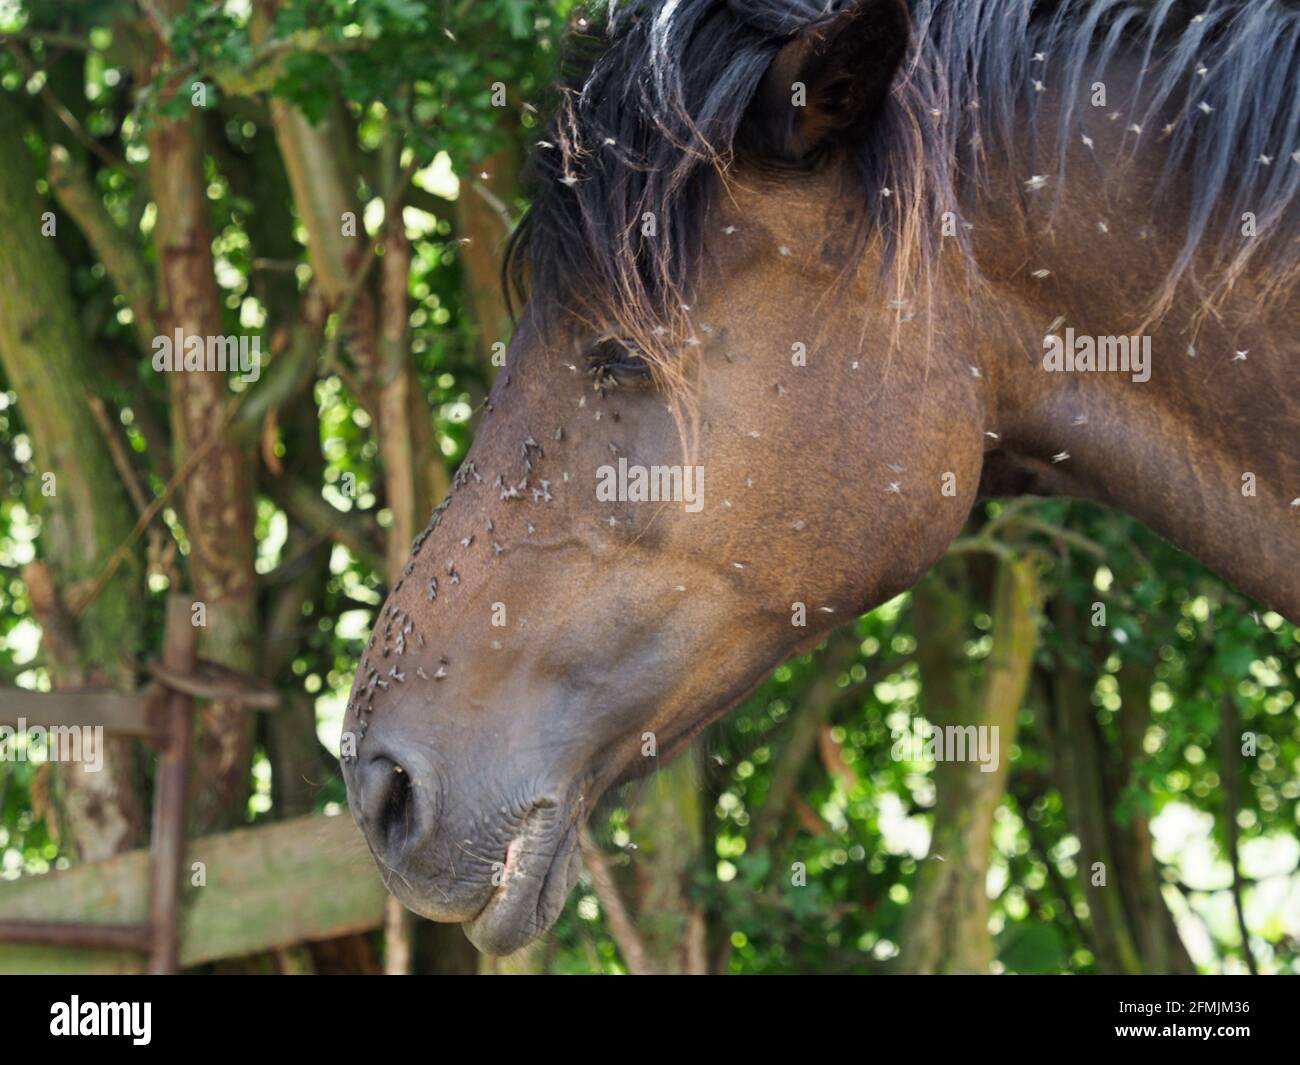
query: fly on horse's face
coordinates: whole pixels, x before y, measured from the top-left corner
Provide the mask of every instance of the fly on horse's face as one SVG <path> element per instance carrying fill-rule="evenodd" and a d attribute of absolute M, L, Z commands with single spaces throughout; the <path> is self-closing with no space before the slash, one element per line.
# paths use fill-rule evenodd
<path fill-rule="evenodd" d="M 616 783 L 657 769 L 789 656 L 816 644 L 829 630 L 913 584 L 958 533 L 981 490 L 1079 493 L 1123 505 L 1289 614 L 1300 604 L 1296 539 L 1270 522 L 1286 505 L 1276 445 L 1229 447 L 1182 424 L 1209 415 L 1174 363 L 1157 363 L 1150 388 L 1003 369 L 1039 347 L 1043 328 L 1065 305 L 1086 318 L 1097 302 L 1037 303 L 1053 290 L 1027 275 L 1028 252 L 995 231 L 982 264 L 998 297 L 978 318 L 964 309 L 972 291 L 944 271 L 947 299 L 914 309 L 881 287 L 880 217 L 915 188 L 851 189 L 872 164 L 868 143 L 911 33 L 904 0 L 756 0 L 749 4 L 646 2 L 636 12 L 540 149 L 544 188 L 527 238 L 533 293 L 455 485 L 387 600 L 360 665 L 345 721 L 344 768 L 350 803 L 394 895 L 430 919 L 462 922 L 481 950 L 508 954 L 553 923 L 579 871 L 578 832 L 600 795 Z M 1229 499 L 1243 461 L 1262 471 L 1259 505 L 1183 521 L 1124 492 L 1157 480 L 1170 498 Z M 906 160 L 932 148 L 913 108 L 892 126 L 890 152 Z M 1296 410 L 1285 405 L 1222 416 L 1220 424 L 1294 430 Z M 1241 566 L 1225 531 L 1237 521 L 1260 523 L 1240 531 L 1281 567 Z M 1099 262 L 1067 254 L 1050 264 L 1062 278 Z M 1080 294 L 1115 286 L 1106 267 L 1079 279 Z M 898 225 L 891 254 L 904 258 L 918 234 Z M 1255 402 L 1217 385 L 1216 408 Z M 1126 333 L 1103 316 L 1091 332 Z M 1080 232 L 1096 234 L 1086 199 Z"/>

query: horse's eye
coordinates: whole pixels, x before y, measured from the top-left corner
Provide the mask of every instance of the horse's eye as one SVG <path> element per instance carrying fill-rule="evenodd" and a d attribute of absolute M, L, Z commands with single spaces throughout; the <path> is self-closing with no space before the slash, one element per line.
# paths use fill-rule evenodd
<path fill-rule="evenodd" d="M 628 387 L 649 384 L 652 379 L 651 369 L 638 348 L 630 342 L 608 337 L 596 344 L 587 354 L 589 370 L 599 386 L 621 386 Z"/>

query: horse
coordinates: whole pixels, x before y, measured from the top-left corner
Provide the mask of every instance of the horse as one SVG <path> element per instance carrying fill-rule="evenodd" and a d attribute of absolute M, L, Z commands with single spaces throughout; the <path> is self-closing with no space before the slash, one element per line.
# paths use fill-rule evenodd
<path fill-rule="evenodd" d="M 1063 495 L 1098 501 L 1132 515 L 1266 606 L 1300 622 L 1300 395 L 1296 388 L 1300 235 L 1300 11 L 1274 0 L 620 0 L 599 21 L 578 20 L 550 119 L 531 152 L 535 197 L 505 256 L 518 324 L 471 448 L 383 606 L 359 665 L 344 719 L 343 768 L 351 807 L 389 888 L 407 907 L 435 921 L 460 922 L 479 950 L 510 954 L 551 927 L 578 875 L 580 829 L 602 794 L 667 762 L 788 658 L 815 648 L 832 630 L 910 587 L 934 565 L 983 499 Z"/>

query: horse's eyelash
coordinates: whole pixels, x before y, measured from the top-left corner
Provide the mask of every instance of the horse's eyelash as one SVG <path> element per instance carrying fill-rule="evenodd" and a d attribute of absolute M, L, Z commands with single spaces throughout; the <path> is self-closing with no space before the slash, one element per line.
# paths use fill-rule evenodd
<path fill-rule="evenodd" d="M 587 358 L 595 365 L 635 365 L 643 363 L 643 355 L 639 347 L 633 343 L 619 338 L 607 337 L 594 343 L 588 351 Z"/>
<path fill-rule="evenodd" d="M 629 341 L 607 337 L 595 343 L 588 351 L 586 358 L 590 374 L 597 380 L 598 387 L 623 385 L 630 386 L 642 386 L 652 380 L 651 370 L 639 347 Z"/>

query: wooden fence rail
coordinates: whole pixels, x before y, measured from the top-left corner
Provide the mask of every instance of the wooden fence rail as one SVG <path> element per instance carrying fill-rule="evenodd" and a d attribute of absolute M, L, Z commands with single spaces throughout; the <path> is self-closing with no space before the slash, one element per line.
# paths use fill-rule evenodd
<path fill-rule="evenodd" d="M 221 698 L 250 710 L 275 710 L 280 694 L 264 682 L 197 658 L 198 631 L 191 622 L 191 600 L 179 592 L 168 598 L 163 659 L 149 664 L 156 683 L 137 693 L 90 690 L 43 693 L 0 687 L 0 725 L 34 728 L 101 727 L 107 734 L 139 737 L 159 748 L 150 849 L 53 874 L 0 885 L 0 972 L 99 972 L 144 971 L 155 973 L 173 973 L 186 964 L 223 956 L 234 935 L 184 944 L 180 906 L 187 874 L 187 858 L 199 844 L 228 839 L 225 835 L 188 844 L 185 838 L 185 812 L 195 700 Z M 258 944 L 269 934 L 237 891 L 233 901 L 238 923 L 251 929 Z M 40 900 L 48 897 L 56 912 L 29 912 L 33 889 Z M 231 833 L 241 846 L 256 852 L 260 838 Z M 242 868 L 241 862 L 218 847 L 229 868 Z M 246 875 L 234 884 L 259 884 L 256 875 Z M 331 898 L 330 886 L 323 885 L 323 897 Z M 261 865 L 275 855 L 261 854 Z M 128 878 L 116 887 L 114 877 Z M 282 827 L 252 830 L 267 833 Z"/>
<path fill-rule="evenodd" d="M 386 893 L 364 841 L 351 816 L 314 815 L 187 841 L 186 866 L 188 876 L 179 919 L 180 968 L 381 928 Z M 0 883 L 0 922 L 55 923 L 83 921 L 91 914 L 110 928 L 147 925 L 150 906 L 150 853 L 145 849 L 64 870 Z M 146 972 L 148 960 L 134 950 L 62 945 L 0 942 L 0 974 L 117 974 Z M 200 863 L 206 886 L 194 886 L 196 863 Z"/>
<path fill-rule="evenodd" d="M 67 690 L 40 692 L 7 687 L 0 689 L 0 724 L 15 727 L 21 722 L 28 727 L 85 727 L 102 726 L 109 734 L 156 740 L 165 732 L 161 693 L 124 693 L 103 689 Z"/>

